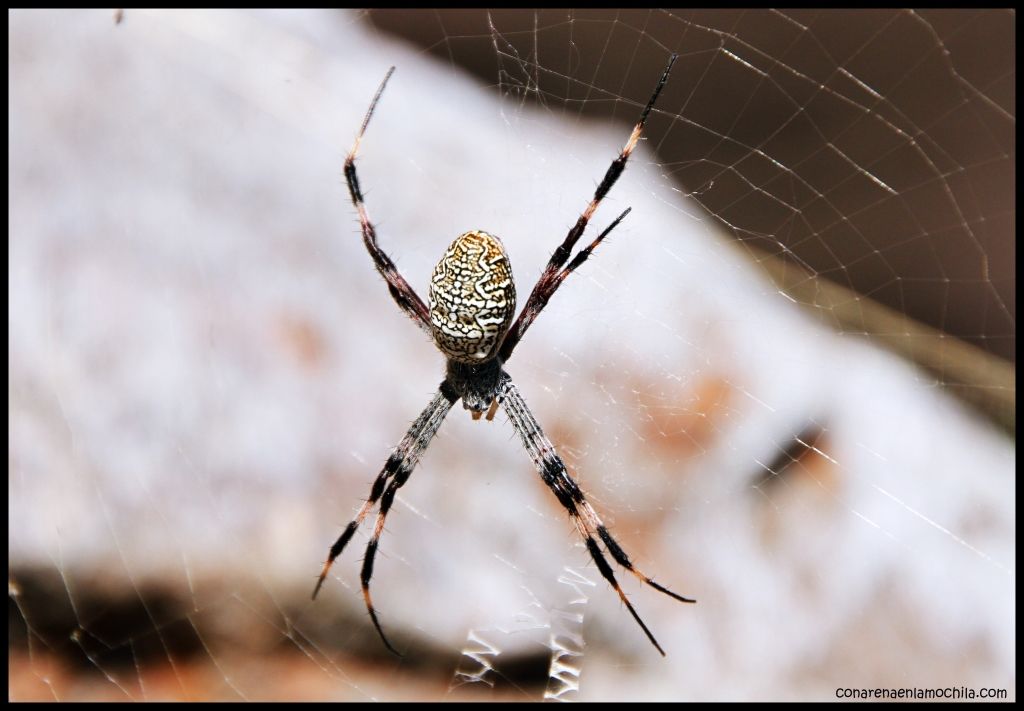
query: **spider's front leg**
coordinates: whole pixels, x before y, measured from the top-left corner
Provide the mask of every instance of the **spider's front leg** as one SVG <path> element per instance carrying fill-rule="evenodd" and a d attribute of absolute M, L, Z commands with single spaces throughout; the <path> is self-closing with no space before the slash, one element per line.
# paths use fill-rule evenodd
<path fill-rule="evenodd" d="M 542 478 L 565 508 L 580 534 L 585 540 L 586 546 L 600 573 L 613 588 L 655 648 L 664 656 L 664 651 L 629 601 L 616 579 L 613 571 L 598 544 L 595 533 L 614 560 L 644 583 L 681 602 L 692 603 L 696 600 L 679 595 L 657 583 L 634 566 L 623 549 L 611 535 L 568 472 L 564 464 L 508 375 L 503 371 L 497 399 L 503 406 Z"/>
<path fill-rule="evenodd" d="M 373 570 L 374 558 L 387 515 L 398 489 L 405 484 L 419 460 L 459 396 L 446 381 L 442 383 L 440 388 L 426 408 L 414 422 L 399 444 L 392 453 L 371 487 L 370 497 L 362 506 L 356 516 L 347 526 L 331 548 L 312 595 L 315 599 L 334 561 L 342 552 L 363 520 L 379 499 L 380 508 L 373 534 L 367 546 L 361 573 L 361 584 L 365 603 L 374 625 L 388 649 L 398 654 L 384 634 L 373 606 L 369 591 L 369 585 Z"/>

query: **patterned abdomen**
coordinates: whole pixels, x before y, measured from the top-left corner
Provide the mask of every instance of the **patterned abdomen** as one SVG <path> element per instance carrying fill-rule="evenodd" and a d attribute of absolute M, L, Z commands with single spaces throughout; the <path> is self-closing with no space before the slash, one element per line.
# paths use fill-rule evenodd
<path fill-rule="evenodd" d="M 500 241 L 494 236 L 482 231 L 471 231 L 463 234 L 450 245 L 433 271 L 429 291 L 429 310 L 436 344 L 450 359 L 466 363 L 478 363 L 493 357 L 513 317 L 515 308 L 515 290 L 509 260 Z"/>

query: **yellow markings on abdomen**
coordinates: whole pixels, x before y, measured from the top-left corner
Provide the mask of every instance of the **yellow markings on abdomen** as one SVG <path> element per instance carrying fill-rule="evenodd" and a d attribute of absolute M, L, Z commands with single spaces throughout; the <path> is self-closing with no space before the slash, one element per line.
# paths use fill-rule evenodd
<path fill-rule="evenodd" d="M 515 289 L 510 264 L 502 244 L 497 237 L 482 231 L 471 231 L 463 234 L 450 245 L 433 271 L 429 291 L 429 311 L 436 344 L 449 358 L 466 363 L 482 362 L 493 356 L 510 324 L 515 311 Z"/>

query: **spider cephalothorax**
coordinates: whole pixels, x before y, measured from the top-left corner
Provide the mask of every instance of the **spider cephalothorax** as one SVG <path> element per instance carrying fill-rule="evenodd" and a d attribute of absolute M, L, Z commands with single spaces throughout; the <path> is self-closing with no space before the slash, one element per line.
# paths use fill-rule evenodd
<path fill-rule="evenodd" d="M 373 534 L 366 548 L 361 575 L 362 593 L 373 624 L 389 649 L 395 651 L 383 633 L 368 591 L 378 542 L 398 489 L 403 486 L 451 408 L 459 399 L 477 420 L 485 410 L 490 421 L 499 405 L 503 406 L 541 477 L 570 516 L 600 574 L 608 581 L 653 645 L 665 654 L 622 590 L 600 545 L 612 559 L 642 582 L 682 602 L 696 602 L 668 590 L 637 569 L 584 496 L 503 367 L 523 335 L 564 280 L 583 263 L 629 212 L 628 208 L 570 260 L 570 255 L 603 198 L 617 181 L 639 139 L 648 116 L 666 81 L 677 55 L 673 55 L 622 151 L 609 167 L 589 203 L 549 261 L 520 314 L 513 323 L 516 294 L 509 261 L 500 240 L 480 229 L 464 233 L 449 246 L 434 270 L 430 284 L 428 308 L 377 244 L 375 230 L 367 215 L 355 167 L 356 151 L 393 68 L 389 70 L 371 103 L 354 146 L 346 159 L 344 171 L 353 203 L 359 215 L 363 241 L 397 304 L 430 336 L 447 359 L 446 377 L 428 406 L 413 423 L 373 483 L 369 497 L 332 546 L 314 591 L 315 598 L 332 565 L 376 502 L 381 502 Z"/>
<path fill-rule="evenodd" d="M 487 420 L 492 420 L 496 411 L 500 389 L 502 371 L 499 359 L 495 357 L 478 364 L 464 363 L 451 358 L 447 361 L 445 385 L 449 387 L 456 399 L 462 399 L 464 408 L 470 411 L 474 419 L 479 419 L 483 412 L 487 410 Z"/>

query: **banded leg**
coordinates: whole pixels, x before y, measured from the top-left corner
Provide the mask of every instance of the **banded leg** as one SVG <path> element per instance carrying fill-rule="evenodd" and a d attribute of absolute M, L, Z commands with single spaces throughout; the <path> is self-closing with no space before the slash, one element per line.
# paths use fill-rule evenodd
<path fill-rule="evenodd" d="M 677 594 L 657 583 L 633 565 L 621 546 L 613 538 L 566 469 L 564 464 L 527 406 L 517 388 L 506 374 L 502 381 L 500 400 L 542 478 L 565 508 L 580 534 L 585 540 L 586 546 L 600 573 L 613 588 L 655 648 L 664 656 L 664 651 L 623 592 L 595 537 L 595 532 L 614 560 L 644 583 L 681 602 L 692 603 L 697 601 Z"/>
<path fill-rule="evenodd" d="M 546 306 L 550 298 L 565 279 L 587 260 L 596 248 L 613 229 L 630 213 L 632 208 L 627 208 L 595 239 L 586 247 L 578 252 L 574 258 L 551 280 L 551 287 L 537 295 L 533 302 L 529 307 L 532 311 L 533 315 L 523 329 L 529 326 L 532 321 Z M 510 350 L 508 356 L 512 355 Z"/>
<path fill-rule="evenodd" d="M 391 66 L 379 87 L 366 114 L 355 142 L 344 163 L 344 173 L 352 201 L 358 213 L 364 243 L 374 262 L 376 269 L 387 282 L 390 294 L 400 308 L 416 322 L 418 326 L 429 334 L 432 333 L 430 325 L 429 312 L 422 300 L 399 272 L 396 265 L 378 245 L 374 226 L 369 219 L 366 209 L 355 166 L 355 159 L 361 141 L 377 104 L 394 70 Z"/>
<path fill-rule="evenodd" d="M 315 599 L 333 563 L 342 552 L 365 517 L 377 501 L 382 501 L 374 534 L 368 546 L 364 560 L 361 578 L 364 599 L 374 624 L 388 648 L 395 651 L 383 634 L 369 595 L 369 581 L 372 574 L 373 560 L 386 514 L 392 503 L 397 490 L 405 483 L 458 397 L 445 381 L 427 407 L 414 422 L 401 441 L 392 453 L 371 487 L 370 496 L 330 549 L 329 553 L 312 595 Z"/>
<path fill-rule="evenodd" d="M 628 210 L 621 215 L 585 251 L 586 255 L 575 261 L 563 272 L 562 268 L 569 259 L 572 250 L 584 232 L 591 218 L 603 199 L 614 185 L 622 173 L 631 154 L 635 148 L 645 126 L 647 118 L 664 86 L 677 56 L 673 54 L 631 134 L 620 154 L 611 164 L 588 205 L 569 232 L 563 242 L 555 251 L 529 297 L 521 313 L 506 335 L 499 354 L 502 361 L 506 362 L 526 331 L 568 274 L 581 264 L 608 232 L 618 225 Z"/>

